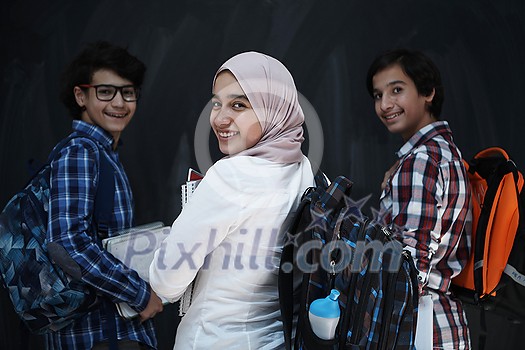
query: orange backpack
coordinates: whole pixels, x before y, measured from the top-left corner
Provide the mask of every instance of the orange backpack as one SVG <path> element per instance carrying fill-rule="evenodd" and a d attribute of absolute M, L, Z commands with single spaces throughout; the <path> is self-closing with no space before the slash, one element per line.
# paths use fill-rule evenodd
<path fill-rule="evenodd" d="M 468 172 L 472 194 L 473 220 L 472 219 L 471 253 L 467 264 L 463 271 L 452 280 L 452 288 L 462 300 L 494 309 L 498 309 L 505 314 L 525 320 L 525 218 L 523 192 L 524 178 L 505 150 L 494 146 L 480 152 L 469 162 L 464 162 Z"/>

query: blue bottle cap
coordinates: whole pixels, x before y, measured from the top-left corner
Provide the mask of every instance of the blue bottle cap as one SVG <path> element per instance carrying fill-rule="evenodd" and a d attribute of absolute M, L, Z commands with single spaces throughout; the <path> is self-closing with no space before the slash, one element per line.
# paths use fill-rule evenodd
<path fill-rule="evenodd" d="M 340 295 L 340 292 L 338 290 L 334 289 L 332 289 L 330 294 L 329 297 L 330 299 L 335 301 L 336 300 L 337 300 Z"/>
<path fill-rule="evenodd" d="M 336 318 L 340 316 L 339 304 L 337 300 L 341 293 L 335 289 L 332 289 L 330 295 L 325 298 L 315 300 L 311 303 L 309 311 L 313 314 L 319 317 L 328 318 Z"/>

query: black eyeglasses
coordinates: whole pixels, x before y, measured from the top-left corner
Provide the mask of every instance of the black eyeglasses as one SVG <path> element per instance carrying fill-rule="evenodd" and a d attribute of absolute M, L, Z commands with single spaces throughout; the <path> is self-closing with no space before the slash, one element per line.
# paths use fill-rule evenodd
<path fill-rule="evenodd" d="M 96 85 L 83 84 L 78 87 L 85 88 L 95 88 L 96 94 L 97 99 L 101 101 L 109 101 L 113 100 L 119 90 L 124 101 L 129 102 L 134 102 L 138 100 L 140 96 L 140 89 L 132 85 L 118 86 L 104 84 Z"/>

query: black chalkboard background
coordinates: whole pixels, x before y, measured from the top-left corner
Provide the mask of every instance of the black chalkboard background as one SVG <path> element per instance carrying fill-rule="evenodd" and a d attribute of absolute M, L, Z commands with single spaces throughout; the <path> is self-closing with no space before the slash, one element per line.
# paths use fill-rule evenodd
<path fill-rule="evenodd" d="M 394 160 L 394 152 L 402 145 L 399 137 L 388 134 L 375 115 L 372 102 L 365 89 L 365 75 L 369 64 L 379 51 L 399 46 L 422 50 L 440 67 L 445 88 L 445 102 L 442 115 L 451 124 L 456 142 L 467 159 L 486 146 L 500 145 L 508 151 L 522 170 L 525 166 L 525 153 L 522 135 L 525 130 L 525 3 L 520 0 L 432 0 L 378 1 L 338 0 L 191 0 L 128 1 L 5 0 L 0 11 L 0 171 L 0 206 L 4 206 L 8 199 L 27 182 L 26 161 L 31 158 L 44 160 L 54 144 L 69 132 L 71 120 L 58 100 L 58 77 L 62 69 L 87 42 L 103 39 L 125 46 L 147 64 L 148 69 L 142 97 L 135 118 L 123 135 L 122 159 L 134 189 L 137 224 L 158 220 L 171 223 L 180 211 L 180 185 L 184 180 L 188 167 L 200 167 L 193 150 L 197 121 L 211 94 L 211 80 L 216 69 L 228 58 L 239 52 L 253 50 L 266 53 L 280 59 L 294 75 L 299 90 L 312 107 L 307 111 L 315 111 L 322 125 L 323 143 L 316 137 L 305 144 L 305 151 L 323 149 L 322 168 L 330 178 L 343 173 L 355 182 L 354 195 L 358 199 L 372 194 L 364 209 L 368 212 L 377 205 L 381 179 Z M 0 318 L 0 349 L 21 349 L 18 321 L 11 311 L 9 301 L 2 290 Z M 171 307 L 157 319 L 160 349 L 171 349 L 175 330 L 175 308 Z M 508 342 L 493 340 L 498 349 L 511 347 L 524 327 L 499 319 L 493 322 L 498 328 L 498 338 Z M 41 339 L 28 337 L 31 349 L 42 348 Z M 213 160 L 219 156 L 213 139 L 209 147 Z M 309 130 L 307 135 L 319 135 L 319 130 Z"/>

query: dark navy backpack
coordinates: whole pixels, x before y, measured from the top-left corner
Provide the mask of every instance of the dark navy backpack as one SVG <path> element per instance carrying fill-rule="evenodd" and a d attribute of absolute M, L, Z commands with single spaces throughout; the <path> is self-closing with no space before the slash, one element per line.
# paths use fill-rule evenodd
<path fill-rule="evenodd" d="M 349 200 L 352 182 L 340 175 L 328 186 L 326 178 L 319 173 L 316 177 L 316 186 L 306 191 L 297 211 L 290 216 L 290 222 L 285 229 L 288 240 L 283 248 L 279 276 L 279 298 L 283 323 L 286 349 L 323 350 L 350 349 L 414 349 L 418 302 L 418 291 L 417 272 L 412 258 L 386 227 L 363 216 L 358 208 Z M 337 289 L 340 293 L 338 300 L 341 313 L 334 340 L 323 340 L 314 333 L 308 318 L 309 306 L 314 300 L 327 297 L 332 289 Z"/>
<path fill-rule="evenodd" d="M 73 133 L 58 144 L 50 155 L 47 162 L 30 180 L 28 184 L 9 201 L 0 215 L 0 279 L 7 290 L 14 307 L 15 311 L 33 333 L 40 334 L 58 330 L 71 323 L 74 319 L 83 315 L 94 305 L 98 303 L 96 293 L 81 282 L 78 271 L 74 272 L 74 264 L 67 266 L 68 256 L 64 256 L 65 250 L 57 244 L 48 246 L 46 238 L 50 189 L 50 164 L 69 141 L 74 138 L 81 137 L 88 138 L 98 143 L 87 134 Z M 101 152 L 100 163 L 100 180 L 96 195 L 98 205 L 95 209 L 94 220 L 100 229 L 108 222 L 113 205 L 114 187 L 114 175 L 112 166 Z M 53 261 L 61 259 L 61 268 Z"/>

